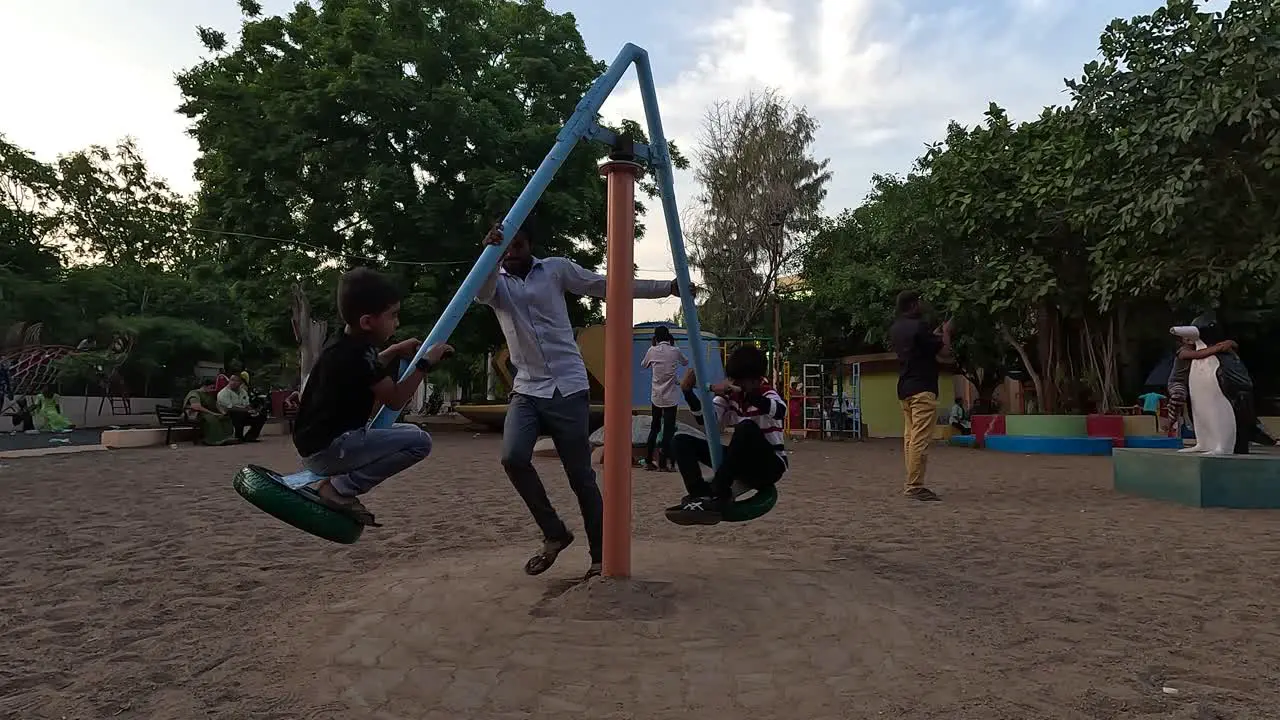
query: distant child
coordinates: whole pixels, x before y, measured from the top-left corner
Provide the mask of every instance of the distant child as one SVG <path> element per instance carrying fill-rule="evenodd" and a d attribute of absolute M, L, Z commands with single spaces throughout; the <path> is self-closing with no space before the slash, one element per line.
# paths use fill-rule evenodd
<path fill-rule="evenodd" d="M 652 371 L 651 390 L 651 410 L 652 422 L 648 438 L 645 469 L 654 470 L 654 451 L 660 432 L 662 437 L 657 469 L 666 471 L 672 458 L 672 441 L 676 427 L 676 419 L 680 392 L 676 377 L 677 367 L 689 365 L 687 358 L 675 345 L 674 338 L 667 327 L 659 326 L 654 330 L 651 347 L 642 359 L 641 366 Z"/>
<path fill-rule="evenodd" d="M 1138 400 L 1142 402 L 1142 413 L 1146 415 L 1159 415 L 1161 403 L 1167 399 L 1165 395 L 1157 392 L 1148 392 L 1138 396 Z"/>
<path fill-rule="evenodd" d="M 969 433 L 971 429 L 971 421 L 969 413 L 965 408 L 961 397 L 955 397 L 949 413 L 949 423 L 954 429 L 963 434 Z"/>
<path fill-rule="evenodd" d="M 378 348 L 392 336 L 399 324 L 400 295 L 386 277 L 370 269 L 356 268 L 344 274 L 339 284 L 337 306 L 346 328 L 343 333 L 325 347 L 311 372 L 301 397 L 292 438 L 307 470 L 326 477 L 308 487 L 325 507 L 347 513 L 365 525 L 377 526 L 373 516 L 357 498 L 386 479 L 425 459 L 431 450 L 431 436 L 413 424 L 397 424 L 383 430 L 366 427 L 376 403 L 399 409 L 411 398 L 431 368 L 454 352 L 446 343 L 430 347 L 406 378 L 396 381 L 399 360 L 412 358 L 421 344 L 417 339 L 404 340 L 378 352 Z"/>
<path fill-rule="evenodd" d="M 789 463 L 783 437 L 783 422 L 787 412 L 787 406 L 766 379 L 767 359 L 762 350 L 752 345 L 742 345 L 729 355 L 725 369 L 727 381 L 713 385 L 715 425 L 707 425 L 703 419 L 701 402 L 693 391 L 696 380 L 691 369 L 682 380 L 681 387 L 698 424 L 705 427 L 709 441 L 718 442 L 724 429 L 734 428 L 729 444 L 723 446 L 722 463 L 709 484 L 703 479 L 701 466 L 711 464 L 708 442 L 691 435 L 677 435 L 673 442 L 673 453 L 688 493 L 680 504 L 667 509 L 667 518 L 681 525 L 711 525 L 721 522 L 724 507 L 733 501 L 733 484 L 738 482 L 758 491 L 776 484 L 787 471 Z"/>
<path fill-rule="evenodd" d="M 42 431 L 59 433 L 68 431 L 72 429 L 72 423 L 61 413 L 60 400 L 53 385 L 48 385 L 36 399 L 36 404 L 32 411 L 32 415 L 36 428 Z"/>

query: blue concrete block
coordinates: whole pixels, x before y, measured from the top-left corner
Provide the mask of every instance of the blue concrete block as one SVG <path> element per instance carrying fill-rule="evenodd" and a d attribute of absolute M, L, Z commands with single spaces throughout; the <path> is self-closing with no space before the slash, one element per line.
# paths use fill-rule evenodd
<path fill-rule="evenodd" d="M 1025 454 L 1072 455 L 1106 456 L 1111 454 L 1113 446 L 1112 438 L 1090 437 L 1055 437 L 1033 436 L 987 435 L 986 440 L 987 449 L 1001 452 Z"/>
<path fill-rule="evenodd" d="M 1156 436 L 1125 436 L 1125 446 L 1131 448 L 1160 449 L 1181 449 L 1184 445 L 1181 437 Z"/>
<path fill-rule="evenodd" d="M 976 437 L 973 435 L 954 435 L 947 440 L 947 444 L 951 446 L 972 448 L 976 447 Z"/>
<path fill-rule="evenodd" d="M 1280 509 L 1280 452 L 1262 451 L 1245 455 L 1209 456 L 1154 449 L 1117 448 L 1113 456 L 1113 485 L 1116 492 L 1174 502 L 1195 507 L 1212 507 L 1246 509 Z"/>

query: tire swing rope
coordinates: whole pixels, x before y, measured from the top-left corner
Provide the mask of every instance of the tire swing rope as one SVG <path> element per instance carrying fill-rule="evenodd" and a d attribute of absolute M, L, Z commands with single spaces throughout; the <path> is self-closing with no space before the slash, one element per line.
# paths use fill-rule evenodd
<path fill-rule="evenodd" d="M 365 526 L 351 515 L 324 506 L 308 495 L 312 492 L 305 488 L 295 490 L 285 484 L 278 473 L 256 465 L 248 465 L 237 472 L 233 481 L 233 486 L 237 493 L 257 508 L 298 529 L 331 542 L 342 544 L 353 544 L 358 540 Z"/>

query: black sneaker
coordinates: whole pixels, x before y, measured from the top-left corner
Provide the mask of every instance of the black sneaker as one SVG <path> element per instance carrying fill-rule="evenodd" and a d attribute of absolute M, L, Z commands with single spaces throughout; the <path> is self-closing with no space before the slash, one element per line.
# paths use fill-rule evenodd
<path fill-rule="evenodd" d="M 670 507 L 666 508 L 665 512 L 670 513 L 681 511 L 683 509 L 684 505 L 695 499 L 695 496 L 687 495 L 682 498 L 680 502 Z"/>
<path fill-rule="evenodd" d="M 707 497 L 688 497 L 680 505 L 674 506 L 666 511 L 666 516 L 671 522 L 681 525 L 714 525 L 720 523 L 722 519 L 722 502 L 718 499 Z"/>

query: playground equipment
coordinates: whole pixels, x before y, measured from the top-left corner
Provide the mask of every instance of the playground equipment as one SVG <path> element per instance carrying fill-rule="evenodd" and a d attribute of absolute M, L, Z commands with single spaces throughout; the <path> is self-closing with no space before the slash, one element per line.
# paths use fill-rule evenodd
<path fill-rule="evenodd" d="M 850 363 L 837 358 L 802 365 L 801 423 L 807 436 L 822 439 L 862 439 L 861 392 L 861 363 Z"/>
<path fill-rule="evenodd" d="M 555 143 L 501 223 L 505 233 L 501 245 L 486 247 L 408 366 L 417 362 L 429 347 L 447 341 L 483 283 L 496 268 L 513 235 L 523 222 L 573 148 L 584 138 L 610 146 L 609 160 L 600 168 L 607 181 L 607 305 L 612 322 L 606 327 L 605 386 L 604 536 L 603 575 L 615 577 L 629 577 L 631 558 L 631 454 L 630 441 L 631 395 L 632 291 L 634 228 L 634 195 L 637 176 L 645 163 L 657 176 L 683 313 L 687 321 L 691 360 L 700 380 L 697 390 L 704 406 L 712 407 L 706 363 L 675 196 L 673 173 L 647 51 L 628 42 L 602 76 L 595 80 L 559 133 Z M 651 145 L 637 145 L 631 138 L 619 136 L 595 123 L 600 108 L 628 68 L 635 64 Z M 277 482 L 298 490 L 322 478 L 305 471 L 279 478 Z M 389 428 L 399 414 L 397 409 L 382 407 L 371 422 L 373 428 Z M 723 449 L 713 434 L 708 450 L 714 468 L 720 467 Z M 249 483 L 238 483 L 235 488 L 251 502 L 260 496 Z M 312 532 L 310 519 L 289 523 Z M 295 493 L 289 502 L 312 502 L 301 493 Z"/>
<path fill-rule="evenodd" d="M 10 384 L 9 391 L 13 396 L 18 397 L 38 394 L 45 387 L 56 382 L 58 374 L 58 362 L 77 353 L 76 348 L 59 345 L 34 345 L 14 350 L 0 355 L 0 363 L 7 364 Z"/>
<path fill-rule="evenodd" d="M 17 398 L 39 394 L 48 386 L 57 384 L 65 359 L 87 355 L 90 341 L 83 341 L 79 347 L 40 344 L 41 322 L 10 329 L 8 334 L 16 346 L 0 352 L 0 365 L 7 373 L 7 395 Z M 94 359 L 101 361 L 91 369 L 94 382 L 102 392 L 98 413 L 110 401 L 113 416 L 131 414 L 129 395 L 117 371 L 128 358 L 135 339 L 128 335 L 120 335 L 113 338 L 106 351 Z M 4 409 L 5 397 L 0 394 L 0 410 Z"/>

